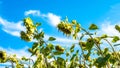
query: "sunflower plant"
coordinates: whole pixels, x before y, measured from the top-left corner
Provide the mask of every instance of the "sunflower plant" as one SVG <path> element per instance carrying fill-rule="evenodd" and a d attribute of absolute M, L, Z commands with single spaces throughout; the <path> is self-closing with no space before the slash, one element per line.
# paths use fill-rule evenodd
<path fill-rule="evenodd" d="M 73 38 L 73 40 L 77 40 L 78 41 L 77 43 L 73 43 L 69 48 L 66 48 L 58 44 L 56 45 L 51 41 L 55 41 L 57 39 L 54 37 L 49 37 L 48 40 L 44 40 L 45 33 L 44 32 L 44 31 L 39 32 L 38 29 L 39 31 L 38 27 L 40 27 L 41 23 L 37 23 L 33 22 L 31 18 L 28 17 L 23 20 L 23 25 L 24 25 L 26 29 L 25 31 L 21 31 L 20 34 L 21 39 L 27 42 L 32 42 L 32 47 L 27 50 L 31 53 L 31 58 L 32 56 L 36 57 L 36 61 L 35 59 L 27 58 L 24 56 L 18 59 L 16 55 L 9 55 L 4 51 L 0 51 L 0 63 L 4 63 L 9 62 L 11 63 L 12 68 L 26 68 L 24 67 L 31 68 L 94 68 L 92 67 L 101 68 L 113 68 L 120 67 L 120 50 L 115 50 L 114 46 L 119 46 L 120 44 L 115 43 L 118 42 L 120 40 L 119 36 L 110 36 L 106 34 L 98 35 L 97 35 L 96 31 L 100 30 L 99 29 L 97 25 L 93 24 L 92 24 L 86 29 L 81 26 L 80 23 L 75 20 L 73 20 L 70 22 L 67 18 L 59 23 L 57 26 L 58 30 L 68 37 Z M 120 27 L 119 25 L 115 25 L 115 29 L 119 32 L 120 32 Z M 105 48 L 100 47 L 104 45 L 105 46 L 110 46 Z M 113 39 L 110 42 L 109 38 Z M 6 66 L 6 68 L 9 68 L 9 66 Z M 77 46 L 77 51 L 76 49 Z M 65 57 L 62 57 L 63 56 Z"/>

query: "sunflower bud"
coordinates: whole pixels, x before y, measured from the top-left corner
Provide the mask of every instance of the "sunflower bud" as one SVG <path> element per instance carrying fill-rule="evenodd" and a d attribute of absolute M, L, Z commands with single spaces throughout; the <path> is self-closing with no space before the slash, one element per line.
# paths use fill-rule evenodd
<path fill-rule="evenodd" d="M 59 45 L 58 45 L 54 48 L 57 50 L 63 52 L 64 50 L 64 48 Z"/>

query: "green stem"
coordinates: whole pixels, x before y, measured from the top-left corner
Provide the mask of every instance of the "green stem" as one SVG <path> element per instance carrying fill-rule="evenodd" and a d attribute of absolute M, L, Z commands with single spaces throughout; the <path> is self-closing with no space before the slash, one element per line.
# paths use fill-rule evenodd
<path fill-rule="evenodd" d="M 12 61 L 11 60 L 12 68 L 14 68 L 14 65 Z"/>
<path fill-rule="evenodd" d="M 84 52 L 82 48 L 81 44 L 80 42 L 80 46 L 82 53 L 81 54 L 84 58 L 83 59 L 84 65 L 86 68 L 85 57 L 83 56 L 84 54 Z"/>
<path fill-rule="evenodd" d="M 51 53 L 55 61 L 57 62 L 57 60 L 54 55 L 52 51 L 51 52 Z M 47 46 L 48 45 L 44 40 L 45 45 Z M 48 48 L 49 50 L 51 49 L 49 48 Z M 57 65 L 59 65 L 58 62 Z M 59 66 L 58 68 L 60 68 Z"/>
<path fill-rule="evenodd" d="M 104 39 L 111 47 L 113 52 L 114 52 L 120 62 L 118 55 L 117 55 L 115 50 L 111 43 L 106 39 Z"/>
<path fill-rule="evenodd" d="M 30 60 L 29 58 L 29 63 L 28 68 L 30 68 Z"/>
<path fill-rule="evenodd" d="M 85 32 L 87 33 L 85 34 L 88 34 L 91 39 L 93 39 L 94 42 L 98 50 L 101 54 L 103 56 L 104 56 L 102 52 L 102 51 L 97 43 L 88 31 L 87 32 L 84 28 L 80 28 Z"/>
<path fill-rule="evenodd" d="M 106 39 L 104 39 L 111 47 L 114 53 L 115 51 L 116 54 L 116 51 L 114 49 L 114 48 L 110 42 Z"/>
<path fill-rule="evenodd" d="M 44 63 L 45 61 L 46 68 L 48 68 L 48 64 L 46 56 L 43 54 L 44 58 Z M 41 39 L 38 39 L 38 43 L 39 42 L 43 41 L 43 38 L 39 38 Z M 46 45 L 47 47 L 47 44 L 44 40 L 44 42 Z"/>
<path fill-rule="evenodd" d="M 97 43 L 88 31 L 87 32 L 84 28 L 80 28 L 85 32 L 87 33 L 85 34 L 88 34 L 91 39 L 93 39 L 94 42 L 96 46 L 102 57 L 104 57 L 104 53 L 103 55 L 101 48 L 100 48 L 98 43 L 97 45 Z M 109 62 L 108 64 L 107 62 L 107 67 L 110 68 Z"/>

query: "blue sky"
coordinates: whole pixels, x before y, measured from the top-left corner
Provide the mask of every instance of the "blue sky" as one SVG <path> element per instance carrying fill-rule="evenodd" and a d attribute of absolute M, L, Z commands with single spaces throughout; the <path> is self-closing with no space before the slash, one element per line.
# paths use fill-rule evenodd
<path fill-rule="evenodd" d="M 120 36 L 120 35 L 116 30 L 115 32 L 114 25 L 116 24 L 120 24 L 120 0 L 17 0 L 19 1 L 13 0 L 0 0 L 0 50 L 5 50 L 9 53 L 21 53 L 26 56 L 27 52 L 25 52 L 28 47 L 31 47 L 31 43 L 26 42 L 20 39 L 19 34 L 20 31 L 25 29 L 24 28 L 22 24 L 22 20 L 27 17 L 31 17 L 35 22 L 42 22 L 42 25 L 40 29 L 41 30 L 45 31 L 46 36 L 46 40 L 49 36 L 55 36 L 57 39 L 55 43 L 61 43 L 66 45 L 71 42 L 77 42 L 76 40 L 68 39 L 70 38 L 65 38 L 62 33 L 57 30 L 56 26 L 60 20 L 63 20 L 66 16 L 71 20 L 75 19 L 76 20 L 84 27 L 87 29 L 88 26 L 92 23 L 94 23 L 98 25 L 100 29 L 99 29 L 98 33 L 106 33 L 110 35 L 116 35 Z"/>

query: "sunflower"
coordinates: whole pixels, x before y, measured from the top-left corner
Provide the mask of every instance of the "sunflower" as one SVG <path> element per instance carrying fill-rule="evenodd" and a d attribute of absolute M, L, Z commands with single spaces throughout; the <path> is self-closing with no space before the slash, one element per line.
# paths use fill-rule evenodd
<path fill-rule="evenodd" d="M 67 35 L 70 35 L 72 33 L 73 29 L 71 24 L 69 23 L 62 22 L 60 23 L 59 23 L 57 27 L 58 27 L 58 29 Z"/>
<path fill-rule="evenodd" d="M 32 22 L 31 18 L 27 17 L 29 18 L 25 18 L 24 21 L 24 25 L 27 26 L 33 25 L 33 20 Z"/>
<path fill-rule="evenodd" d="M 6 61 L 7 57 L 7 55 L 5 51 L 0 51 L 0 63 L 4 63 Z"/>

